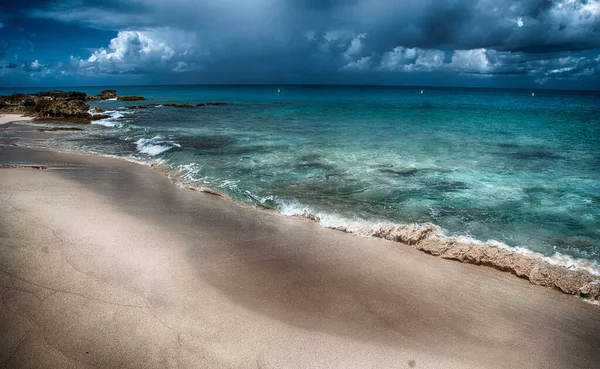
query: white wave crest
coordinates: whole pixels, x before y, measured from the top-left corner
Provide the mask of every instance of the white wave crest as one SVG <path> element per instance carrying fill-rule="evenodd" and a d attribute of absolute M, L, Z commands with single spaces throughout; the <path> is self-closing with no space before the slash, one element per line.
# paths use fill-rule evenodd
<path fill-rule="evenodd" d="M 108 118 L 92 121 L 92 124 L 101 125 L 107 127 L 123 127 L 123 122 L 122 118 L 123 118 L 127 115 L 132 114 L 132 112 L 124 111 L 113 111 L 111 110 L 100 113 L 95 112 L 95 110 L 90 110 L 90 114 L 95 115 L 103 114 L 104 115 L 109 115 L 110 117 Z"/>
<path fill-rule="evenodd" d="M 351 219 L 337 214 L 317 211 L 308 206 L 295 201 L 285 201 L 269 196 L 269 198 L 279 205 L 277 209 L 282 215 L 299 217 L 311 219 L 317 222 L 322 226 L 326 228 L 335 229 L 356 235 L 367 237 L 374 237 L 383 227 L 396 227 L 400 225 L 384 221 L 355 218 Z M 600 276 L 600 264 L 594 261 L 576 258 L 556 252 L 551 256 L 546 256 L 523 247 L 515 246 L 510 246 L 502 242 L 494 240 L 481 241 L 471 237 L 465 236 L 448 236 L 442 228 L 436 227 L 435 237 L 442 240 L 452 238 L 466 244 L 486 246 L 493 246 L 508 250 L 512 252 L 544 261 L 551 265 L 560 266 L 570 270 L 581 270 L 586 271 L 594 276 Z M 414 225 L 416 228 L 420 225 Z"/>
<path fill-rule="evenodd" d="M 178 143 L 171 141 L 166 141 L 162 136 L 156 136 L 150 139 L 146 138 L 141 138 L 136 141 L 137 150 L 141 153 L 151 156 L 155 156 L 167 151 L 175 147 L 181 147 Z"/>

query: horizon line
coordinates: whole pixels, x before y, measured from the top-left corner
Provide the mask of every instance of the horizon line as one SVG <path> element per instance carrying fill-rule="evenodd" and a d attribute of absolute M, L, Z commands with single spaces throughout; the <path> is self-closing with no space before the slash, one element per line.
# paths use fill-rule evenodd
<path fill-rule="evenodd" d="M 485 90 L 511 90 L 534 91 L 559 91 L 582 92 L 600 92 L 600 89 L 574 89 L 566 88 L 562 89 L 548 88 L 500 87 L 462 86 L 418 85 L 403 85 L 381 84 L 341 84 L 291 83 L 283 83 L 279 84 L 273 83 L 213 83 L 209 84 L 116 84 L 94 85 L 64 85 L 32 86 L 20 86 L 0 87 L 0 90 L 23 89 L 47 89 L 70 88 L 101 88 L 112 87 L 116 88 L 121 87 L 200 87 L 234 86 L 241 87 L 278 86 L 307 87 L 368 87 L 391 88 L 412 88 L 421 89 L 425 88 L 444 89 L 462 89 Z"/>

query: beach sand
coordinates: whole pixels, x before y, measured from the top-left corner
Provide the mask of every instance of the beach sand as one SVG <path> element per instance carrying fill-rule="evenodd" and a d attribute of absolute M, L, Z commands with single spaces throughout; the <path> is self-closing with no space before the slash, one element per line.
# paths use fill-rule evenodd
<path fill-rule="evenodd" d="M 532 285 L 528 281 L 494 269 L 441 259 L 402 245 L 378 239 L 358 237 L 319 227 L 316 223 L 243 207 L 218 197 L 178 187 L 149 167 L 121 160 L 4 145 L 0 152 L 0 229 L 0 368 L 33 368 L 108 367 L 121 368 L 495 368 L 595 368 L 600 360 L 600 308 L 555 290 Z"/>
<path fill-rule="evenodd" d="M 24 121 L 30 120 L 34 119 L 31 117 L 27 117 L 22 115 L 16 114 L 6 114 L 2 113 L 4 114 L 0 114 L 0 125 L 3 124 L 9 123 L 15 121 Z"/>

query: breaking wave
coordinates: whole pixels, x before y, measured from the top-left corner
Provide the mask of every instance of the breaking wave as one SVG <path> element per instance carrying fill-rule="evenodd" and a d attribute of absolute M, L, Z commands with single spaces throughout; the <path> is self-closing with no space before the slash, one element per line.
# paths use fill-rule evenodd
<path fill-rule="evenodd" d="M 108 115 L 109 117 L 107 118 L 95 120 L 92 121 L 92 124 L 101 125 L 107 127 L 121 127 L 125 124 L 123 119 L 132 112 L 120 111 L 105 111 L 101 113 L 96 112 L 96 111 L 92 109 L 88 112 L 93 115 Z"/>
<path fill-rule="evenodd" d="M 141 138 L 136 141 L 135 142 L 138 152 L 151 156 L 156 156 L 171 149 L 175 147 L 181 147 L 178 143 L 171 141 L 167 141 L 162 137 L 158 135 L 150 139 L 146 138 Z"/>

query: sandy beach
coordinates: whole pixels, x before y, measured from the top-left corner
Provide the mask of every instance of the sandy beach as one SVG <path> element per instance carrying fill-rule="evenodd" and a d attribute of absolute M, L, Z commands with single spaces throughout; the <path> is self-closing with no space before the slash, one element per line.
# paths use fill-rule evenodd
<path fill-rule="evenodd" d="M 600 309 L 579 298 L 534 285 L 525 280 L 493 269 L 436 258 L 414 249 L 383 240 L 358 237 L 319 227 L 316 223 L 242 207 L 219 197 L 178 187 L 149 167 L 121 160 L 8 145 L 0 148 L 0 294 L 0 366 L 8 368 L 68 368 L 72 367 L 161 368 L 170 367 L 203 368 L 594 368 L 600 359 Z"/>
<path fill-rule="evenodd" d="M 0 125 L 3 124 L 9 123 L 15 121 L 24 121 L 31 120 L 34 118 L 25 116 L 18 114 L 6 114 L 2 113 L 4 114 L 0 114 Z"/>

